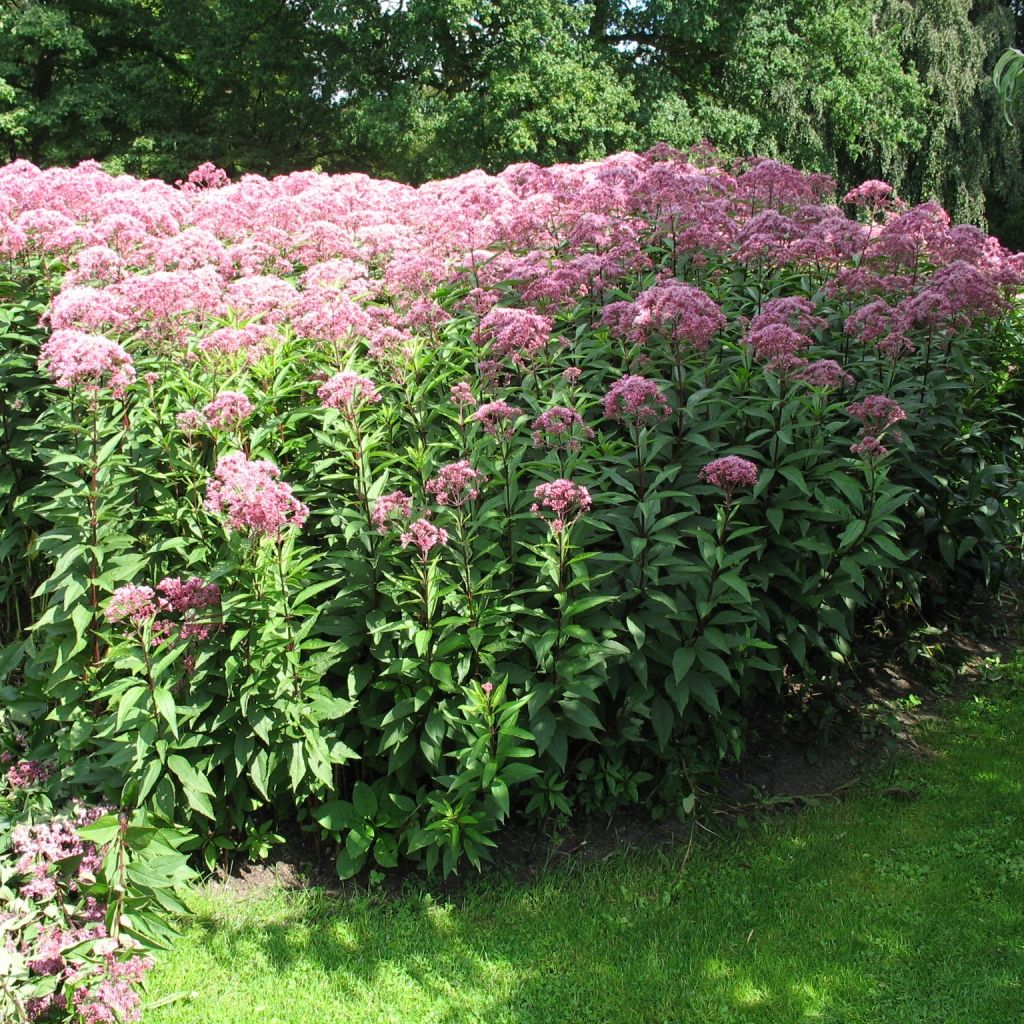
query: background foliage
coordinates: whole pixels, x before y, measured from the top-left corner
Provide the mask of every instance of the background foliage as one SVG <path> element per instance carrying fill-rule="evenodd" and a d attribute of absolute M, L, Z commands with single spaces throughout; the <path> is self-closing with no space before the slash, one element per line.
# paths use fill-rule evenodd
<path fill-rule="evenodd" d="M 511 162 L 577 160 L 662 141 L 685 147 L 706 138 L 729 153 L 761 153 L 836 175 L 847 185 L 866 178 L 886 178 L 910 201 L 938 198 L 957 219 L 981 223 L 987 216 L 1010 244 L 1023 238 L 1015 211 L 1024 193 L 1019 132 L 997 116 L 990 73 L 997 57 L 1015 38 L 1011 6 L 991 0 L 879 0 L 832 1 L 664 0 L 540 0 L 526 5 L 479 0 L 257 0 L 251 3 L 172 0 L 13 0 L 0 12 L 0 143 L 9 158 L 25 157 L 45 166 L 94 158 L 136 174 L 176 179 L 207 158 L 234 172 L 274 173 L 313 166 L 417 182 L 480 167 L 495 171 Z"/>

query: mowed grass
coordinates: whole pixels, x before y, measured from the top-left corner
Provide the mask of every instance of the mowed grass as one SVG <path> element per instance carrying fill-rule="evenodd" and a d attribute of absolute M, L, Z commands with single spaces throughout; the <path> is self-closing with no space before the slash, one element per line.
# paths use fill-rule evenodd
<path fill-rule="evenodd" d="M 619 854 L 601 863 L 578 864 L 525 886 L 485 876 L 448 903 L 431 900 L 428 886 L 397 903 L 363 898 L 336 900 L 317 892 L 238 894 L 212 888 L 194 896 L 196 916 L 180 942 L 160 959 L 149 984 L 149 1005 L 183 990 L 193 996 L 146 1010 L 143 1024 L 557 1024 L 659 1024 L 723 1022 L 854 1024 L 1013 1024 L 1024 1019 L 1024 666 L 1019 660 L 987 695 L 964 702 L 917 733 L 930 755 L 905 756 L 852 797 L 792 815 L 774 816 L 741 833 L 697 845 L 685 866 L 683 848 Z"/>

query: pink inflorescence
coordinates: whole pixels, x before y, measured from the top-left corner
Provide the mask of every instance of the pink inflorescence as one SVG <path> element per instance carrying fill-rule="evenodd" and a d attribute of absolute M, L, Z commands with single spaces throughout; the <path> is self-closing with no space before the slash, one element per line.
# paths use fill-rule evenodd
<path fill-rule="evenodd" d="M 841 367 L 836 361 L 829 359 L 821 359 L 807 364 L 797 375 L 800 379 L 814 387 L 826 389 L 833 389 L 853 386 L 855 382 L 854 378 Z"/>
<path fill-rule="evenodd" d="M 850 446 L 851 453 L 872 462 L 888 454 L 888 448 L 882 444 L 878 437 L 868 434 L 862 434 L 861 439 Z"/>
<path fill-rule="evenodd" d="M 826 320 L 814 314 L 815 306 L 810 300 L 800 297 L 784 297 L 767 301 L 761 311 L 751 320 L 744 343 L 753 349 L 754 356 L 759 362 L 774 363 L 773 372 L 783 367 L 791 367 L 791 360 L 814 343 L 811 331 L 824 329 L 828 326 Z"/>
<path fill-rule="evenodd" d="M 891 205 L 894 197 L 892 186 L 881 180 L 868 180 L 847 192 L 843 198 L 843 202 L 861 207 L 876 209 Z"/>
<path fill-rule="evenodd" d="M 13 787 L 22 789 L 45 783 L 53 775 L 53 769 L 39 761 L 29 760 L 22 760 L 13 764 L 7 771 L 7 782 Z"/>
<path fill-rule="evenodd" d="M 373 524 L 382 534 L 387 532 L 397 521 L 407 520 L 411 517 L 412 498 L 399 489 L 386 495 L 377 498 L 371 514 L 371 520 Z"/>
<path fill-rule="evenodd" d="M 453 403 L 459 406 L 467 406 L 476 404 L 476 400 L 472 392 L 470 384 L 466 381 L 462 381 L 452 386 L 450 390 L 450 396 Z"/>
<path fill-rule="evenodd" d="M 55 1009 L 63 1020 L 70 1003 L 74 1008 L 76 1020 L 106 1024 L 140 1020 L 140 999 L 136 989 L 153 965 L 149 958 L 137 955 L 125 941 L 108 936 L 104 921 L 106 907 L 91 896 L 82 898 L 82 888 L 93 884 L 102 871 L 103 857 L 93 844 L 82 840 L 76 831 L 110 810 L 104 807 L 86 808 L 78 805 L 70 818 L 58 817 L 46 822 L 14 827 L 10 842 L 16 858 L 15 873 L 23 879 L 16 885 L 22 898 L 44 905 L 44 916 L 37 928 L 15 930 L 8 938 L 8 950 L 22 953 L 34 975 L 53 978 L 56 990 L 26 1001 L 24 1008 L 29 1020 L 49 1019 Z M 73 948 L 87 942 L 92 943 L 88 961 L 68 954 Z"/>
<path fill-rule="evenodd" d="M 123 397 L 126 387 L 135 381 L 136 377 L 132 359 L 122 346 L 101 335 L 89 334 L 73 328 L 56 329 L 42 347 L 39 362 L 46 366 L 51 377 L 58 386 L 69 389 L 80 385 L 93 389 L 108 387 L 116 398 Z"/>
<path fill-rule="evenodd" d="M 280 469 L 267 460 L 248 460 L 243 453 L 232 453 L 218 459 L 214 475 L 208 483 L 205 507 L 211 512 L 226 512 L 231 529 L 250 531 L 254 534 L 276 537 L 288 526 L 301 527 L 307 519 L 309 511 L 306 505 L 295 498 L 289 485 L 278 480 Z"/>
<path fill-rule="evenodd" d="M 420 518 L 410 524 L 408 530 L 400 535 L 402 547 L 414 546 L 419 549 L 424 560 L 434 546 L 445 546 L 448 541 L 448 534 L 446 530 L 438 527 L 427 518 Z"/>
<path fill-rule="evenodd" d="M 725 494 L 727 501 L 731 499 L 735 490 L 741 487 L 754 487 L 757 483 L 759 474 L 758 467 L 751 461 L 738 456 L 725 456 L 708 463 L 699 472 L 700 479 L 704 482 L 720 488 Z"/>
<path fill-rule="evenodd" d="M 176 416 L 176 424 L 179 429 L 190 441 L 194 435 L 203 431 L 207 425 L 206 417 L 198 410 L 190 409 L 178 413 Z"/>
<path fill-rule="evenodd" d="M 467 459 L 460 461 L 442 467 L 434 478 L 426 482 L 425 489 L 439 505 L 457 508 L 462 507 L 466 502 L 475 500 L 479 496 L 480 488 L 486 480 L 485 476 L 473 468 Z"/>
<path fill-rule="evenodd" d="M 203 410 L 203 414 L 212 429 L 231 429 L 239 425 L 251 415 L 254 410 L 252 403 L 244 393 L 233 391 L 220 392 Z"/>
<path fill-rule="evenodd" d="M 679 342 L 685 342 L 696 351 L 706 351 L 715 335 L 726 325 L 726 319 L 717 303 L 698 287 L 670 278 L 653 285 L 631 302 L 624 301 L 607 304 L 602 315 L 602 323 L 608 326 L 611 335 L 636 344 L 645 344 L 655 332 Z"/>
<path fill-rule="evenodd" d="M 221 601 L 221 592 L 217 584 L 209 583 L 198 577 L 183 580 L 177 577 L 166 577 L 157 584 L 156 589 L 159 594 L 158 607 L 161 615 L 170 613 L 181 616 L 179 638 L 183 641 L 192 640 L 199 641 L 206 640 L 216 625 L 198 613 L 208 609 L 218 607 Z M 153 624 L 157 642 L 173 632 L 174 624 L 171 620 L 159 619 Z"/>
<path fill-rule="evenodd" d="M 197 192 L 207 189 L 212 189 L 225 187 L 231 183 L 225 170 L 218 167 L 210 161 L 206 161 L 191 171 L 185 181 L 179 180 L 175 183 L 182 191 L 191 192 Z"/>
<path fill-rule="evenodd" d="M 497 360 L 508 358 L 519 367 L 527 365 L 549 342 L 553 325 L 551 319 L 527 309 L 503 307 L 494 307 L 482 318 L 474 335 L 477 344 L 489 346 L 490 355 Z"/>
<path fill-rule="evenodd" d="M 128 584 L 115 589 L 105 611 L 105 616 L 109 623 L 128 622 L 137 627 L 155 617 L 158 609 L 154 599 L 156 594 L 151 587 Z"/>
<path fill-rule="evenodd" d="M 594 437 L 594 431 L 587 426 L 579 413 L 574 409 L 563 406 L 555 406 L 541 414 L 531 425 L 533 443 L 534 447 L 577 452 L 581 449 L 582 439 L 588 439 Z"/>
<path fill-rule="evenodd" d="M 348 416 L 353 416 L 362 406 L 378 403 L 383 399 L 372 380 L 350 371 L 342 371 L 329 379 L 318 388 L 317 394 L 325 406 L 341 410 Z"/>
<path fill-rule="evenodd" d="M 603 405 L 605 417 L 637 427 L 641 427 L 654 420 L 671 415 L 671 408 L 655 381 L 639 375 L 627 375 L 614 383 L 604 398 Z"/>
<path fill-rule="evenodd" d="M 846 412 L 861 423 L 861 437 L 850 446 L 851 453 L 872 462 L 888 454 L 888 449 L 882 442 L 881 438 L 884 433 L 906 417 L 905 411 L 892 399 L 884 395 L 874 395 L 847 406 Z M 887 436 L 897 442 L 902 441 L 902 435 L 897 431 L 893 431 Z"/>
<path fill-rule="evenodd" d="M 523 410 L 504 401 L 498 400 L 493 402 L 483 404 L 473 413 L 472 419 L 482 425 L 484 432 L 492 436 L 508 438 L 513 435 L 517 418 L 522 415 Z"/>
<path fill-rule="evenodd" d="M 567 530 L 584 514 L 590 509 L 592 504 L 591 497 L 587 488 L 565 479 L 559 479 L 553 482 L 538 485 L 534 491 L 535 503 L 531 505 L 531 511 L 536 515 L 547 520 L 552 533 L 561 533 Z"/>
<path fill-rule="evenodd" d="M 847 413 L 861 423 L 865 434 L 878 436 L 885 430 L 906 418 L 906 413 L 894 400 L 884 395 L 873 395 L 846 407 Z"/>

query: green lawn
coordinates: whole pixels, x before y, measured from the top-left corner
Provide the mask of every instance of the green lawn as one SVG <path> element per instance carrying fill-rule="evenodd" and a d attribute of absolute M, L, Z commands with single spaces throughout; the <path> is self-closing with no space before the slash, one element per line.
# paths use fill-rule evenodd
<path fill-rule="evenodd" d="M 146 1011 L 143 1024 L 367 1024 L 371 1022 L 458 1024 L 597 1024 L 812 1021 L 833 1024 L 1014 1024 L 1024 1017 L 1024 667 L 1019 661 L 1008 679 L 919 731 L 918 737 L 935 757 L 900 757 L 894 768 L 845 801 L 765 821 L 746 833 L 698 846 L 684 869 L 682 849 L 620 855 L 520 886 L 485 877 L 451 903 L 436 903 L 423 894 L 386 905 L 367 899 L 336 901 L 315 892 L 240 896 L 212 890 L 195 897 L 196 920 L 176 947 L 160 959 L 148 987 L 150 1004 L 183 989 L 194 996 Z M 893 785 L 920 793 L 914 800 L 895 800 L 883 791 Z"/>

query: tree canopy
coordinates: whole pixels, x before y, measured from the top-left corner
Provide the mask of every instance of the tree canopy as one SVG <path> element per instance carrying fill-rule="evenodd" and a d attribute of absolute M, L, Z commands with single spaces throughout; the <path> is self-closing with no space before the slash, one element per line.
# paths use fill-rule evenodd
<path fill-rule="evenodd" d="M 530 0 L 214 0 L 10 0 L 0 11 L 0 145 L 5 156 L 54 165 L 94 158 L 135 173 L 175 179 L 205 159 L 239 172 L 272 173 L 313 166 L 329 170 L 358 170 L 413 182 L 525 160 L 541 163 L 592 158 L 614 150 L 666 141 L 683 147 L 707 139 L 727 153 L 769 155 L 837 175 L 843 184 L 871 176 L 888 178 L 909 200 L 937 197 L 961 219 L 1003 218 L 1024 196 L 1019 131 L 1001 118 L 990 74 L 994 63 L 1015 37 L 1014 15 L 1007 3 L 982 0 Z"/>

